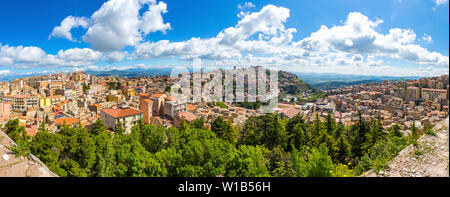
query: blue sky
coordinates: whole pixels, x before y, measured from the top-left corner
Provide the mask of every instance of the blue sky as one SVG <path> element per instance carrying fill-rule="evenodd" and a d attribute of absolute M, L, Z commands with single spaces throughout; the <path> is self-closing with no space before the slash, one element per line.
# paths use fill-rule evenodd
<path fill-rule="evenodd" d="M 447 0 L 388 0 L 372 1 L 350 0 L 325 0 L 309 1 L 287 0 L 255 0 L 251 1 L 227 0 L 130 0 L 126 3 L 122 0 L 99 1 L 89 0 L 43 0 L 39 1 L 15 0 L 13 1 L 0 1 L 0 75 L 13 75 L 19 73 L 40 73 L 79 70 L 92 70 L 125 69 L 138 67 L 145 68 L 176 65 L 191 65 L 192 59 L 201 59 L 205 66 L 224 67 L 238 65 L 250 65 L 277 66 L 281 69 L 303 72 L 333 72 L 347 74 L 376 75 L 416 75 L 427 76 L 447 73 L 449 68 L 449 9 Z"/>

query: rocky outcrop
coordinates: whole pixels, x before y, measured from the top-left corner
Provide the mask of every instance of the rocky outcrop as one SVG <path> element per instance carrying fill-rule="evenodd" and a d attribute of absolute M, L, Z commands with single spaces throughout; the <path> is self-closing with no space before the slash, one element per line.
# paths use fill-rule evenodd
<path fill-rule="evenodd" d="M 0 177 L 57 177 L 57 175 L 52 172 L 37 158 L 31 154 L 26 157 L 16 157 L 16 155 L 10 151 L 10 147 L 15 145 L 14 141 L 13 141 L 2 131 L 0 131 Z"/>
<path fill-rule="evenodd" d="M 449 119 L 448 117 L 438 124 L 436 124 L 433 130 L 437 133 L 435 136 L 425 134 L 418 139 L 418 146 L 411 145 L 400 152 L 399 155 L 389 162 L 389 168 L 383 171 L 380 171 L 378 174 L 372 171 L 366 172 L 365 177 L 377 177 L 375 176 L 384 177 L 449 177 Z"/>

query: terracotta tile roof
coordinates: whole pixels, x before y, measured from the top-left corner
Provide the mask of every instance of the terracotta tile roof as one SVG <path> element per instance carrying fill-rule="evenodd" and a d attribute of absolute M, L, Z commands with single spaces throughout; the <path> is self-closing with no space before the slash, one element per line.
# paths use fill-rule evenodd
<path fill-rule="evenodd" d="M 154 102 L 150 99 L 144 99 L 144 101 L 149 103 Z"/>
<path fill-rule="evenodd" d="M 89 125 L 91 123 L 89 121 L 85 120 L 86 121 L 82 121 L 81 124 L 83 126 Z"/>
<path fill-rule="evenodd" d="M 292 118 L 301 112 L 301 111 L 295 108 L 290 108 L 283 110 L 279 113 L 281 113 L 288 117 L 288 118 Z"/>
<path fill-rule="evenodd" d="M 177 115 L 181 118 L 183 117 L 185 120 L 189 122 L 194 120 L 197 119 L 197 116 L 194 114 L 190 112 L 179 112 Z"/>
<path fill-rule="evenodd" d="M 187 107 L 187 111 L 195 111 L 197 108 L 192 104 L 188 104 Z"/>
<path fill-rule="evenodd" d="M 26 128 L 26 132 L 28 136 L 30 136 L 34 137 L 36 134 L 38 130 L 37 127 L 38 129 L 37 125 L 33 125 L 29 128 Z"/>
<path fill-rule="evenodd" d="M 170 101 L 174 101 L 177 100 L 176 97 L 171 96 L 167 96 L 166 99 L 166 100 Z"/>
<path fill-rule="evenodd" d="M 55 120 L 55 124 L 58 125 L 63 125 L 65 121 L 66 125 L 69 125 L 76 124 L 80 121 L 79 120 L 78 118 L 73 118 L 61 117 L 63 118 L 58 118 Z"/>
<path fill-rule="evenodd" d="M 64 97 L 61 95 L 55 95 L 53 96 L 46 97 L 49 99 L 53 99 L 60 98 Z"/>
<path fill-rule="evenodd" d="M 33 96 L 29 95 L 5 95 L 5 97 L 18 98 L 29 98 Z"/>
<path fill-rule="evenodd" d="M 131 108 L 127 108 L 123 109 L 122 108 L 112 109 L 103 109 L 102 111 L 110 116 L 114 117 L 115 118 L 119 118 L 136 115 L 140 114 L 144 113 L 143 112 L 137 109 L 133 108 L 129 107 Z"/>
<path fill-rule="evenodd" d="M 151 97 L 159 98 L 165 94 L 153 94 Z"/>
<path fill-rule="evenodd" d="M 149 93 L 141 93 L 140 96 L 147 97 L 149 96 Z"/>

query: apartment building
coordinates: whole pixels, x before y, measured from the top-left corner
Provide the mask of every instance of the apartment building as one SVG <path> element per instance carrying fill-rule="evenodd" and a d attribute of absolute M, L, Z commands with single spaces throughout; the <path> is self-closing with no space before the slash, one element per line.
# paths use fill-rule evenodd
<path fill-rule="evenodd" d="M 422 91 L 422 99 L 427 100 L 434 101 L 436 99 L 441 100 L 445 100 L 447 96 L 447 90 L 443 89 L 435 89 L 423 88 Z"/>
<path fill-rule="evenodd" d="M 102 109 L 101 114 L 100 112 L 100 117 L 106 127 L 110 129 L 115 130 L 117 129 L 116 126 L 119 122 L 120 121 L 127 134 L 131 133 L 131 128 L 135 125 L 136 125 L 138 120 L 142 118 L 143 112 L 140 110 L 135 108 L 124 106 L 123 106 L 116 109 Z"/>
<path fill-rule="evenodd" d="M 174 119 L 175 116 L 180 112 L 185 112 L 187 109 L 187 101 L 186 103 L 185 99 L 178 99 L 174 97 L 170 96 L 168 96 L 165 101 L 164 106 L 164 115 L 166 115 Z"/>
<path fill-rule="evenodd" d="M 147 93 L 143 93 L 139 95 L 139 108 L 142 112 L 143 110 L 143 120 L 145 124 L 150 124 L 152 116 L 153 102 L 150 98 L 149 100 L 149 94 Z"/>
<path fill-rule="evenodd" d="M 38 95 L 5 95 L 0 97 L 3 102 L 11 103 L 11 109 L 12 111 L 21 112 L 27 111 L 30 108 L 37 107 L 39 103 L 39 100 Z"/>
<path fill-rule="evenodd" d="M 411 87 L 407 87 L 406 92 L 406 100 L 414 101 L 420 99 L 420 91 L 419 87 L 415 87 L 413 86 Z"/>

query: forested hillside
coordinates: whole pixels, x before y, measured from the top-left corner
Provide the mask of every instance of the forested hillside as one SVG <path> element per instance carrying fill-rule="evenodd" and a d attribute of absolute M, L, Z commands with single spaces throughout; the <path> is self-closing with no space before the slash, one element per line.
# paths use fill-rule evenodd
<path fill-rule="evenodd" d="M 212 177 L 220 176 L 233 177 L 335 177 L 358 176 L 371 169 L 378 171 L 387 167 L 388 162 L 409 144 L 414 143 L 422 132 L 415 128 L 410 136 L 404 137 L 396 124 L 388 131 L 384 130 L 379 120 L 367 122 L 362 119 L 355 125 L 348 127 L 336 122 L 330 114 L 323 123 L 317 115 L 313 123 L 308 124 L 299 115 L 292 119 L 281 119 L 278 114 L 268 114 L 250 118 L 239 132 L 231 123 L 218 118 L 212 124 L 212 130 L 203 128 L 204 121 L 199 119 L 187 124 L 184 120 L 179 128 L 165 128 L 146 125 L 141 122 L 132 128 L 131 134 L 112 133 L 106 130 L 101 120 L 97 121 L 90 131 L 80 125 L 74 128 L 63 126 L 61 130 L 55 134 L 48 132 L 42 124 L 36 136 L 32 138 L 28 137 L 23 126 L 16 120 L 10 120 L 2 129 L 19 145 L 13 149 L 17 156 L 32 153 L 48 166 L 50 170 L 61 176 L 78 177 Z"/>

